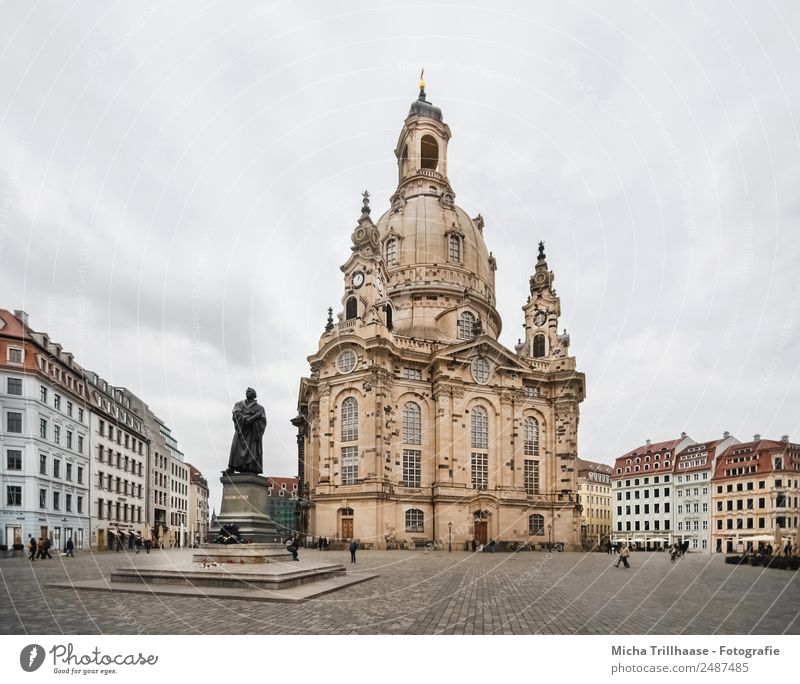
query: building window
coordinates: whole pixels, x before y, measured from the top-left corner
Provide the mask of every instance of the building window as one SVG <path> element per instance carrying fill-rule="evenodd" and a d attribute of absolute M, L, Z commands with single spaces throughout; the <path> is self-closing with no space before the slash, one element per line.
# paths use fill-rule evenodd
<path fill-rule="evenodd" d="M 80 514 L 84 513 L 83 512 L 83 497 L 81 496 L 77 496 L 76 507 L 76 512 Z"/>
<path fill-rule="evenodd" d="M 47 475 L 47 454 L 40 454 L 40 465 L 39 470 L 40 474 Z"/>
<path fill-rule="evenodd" d="M 358 475 L 358 446 L 342 447 L 342 485 L 352 485 L 357 483 Z"/>
<path fill-rule="evenodd" d="M 411 368 L 404 368 L 404 378 L 411 380 L 422 380 L 422 375 L 420 370 Z"/>
<path fill-rule="evenodd" d="M 466 311 L 461 313 L 458 323 L 457 335 L 458 339 L 467 339 L 465 340 L 473 339 L 474 335 L 473 330 L 475 322 L 475 315 L 468 311 Z"/>
<path fill-rule="evenodd" d="M 539 424 L 535 417 L 527 417 L 524 422 L 524 455 L 534 456 L 539 457 Z"/>
<path fill-rule="evenodd" d="M 54 459 L 53 462 L 53 477 L 56 478 L 60 478 L 60 460 L 58 459 Z"/>
<path fill-rule="evenodd" d="M 475 406 L 471 411 L 471 447 L 474 449 L 488 449 L 488 415 L 486 409 L 481 406 Z"/>
<path fill-rule="evenodd" d="M 73 441 L 73 433 L 67 429 L 66 434 L 66 448 L 71 450 L 72 449 Z"/>
<path fill-rule="evenodd" d="M 353 320 L 357 318 L 357 300 L 355 297 L 351 297 L 346 300 L 345 311 L 345 320 Z"/>
<path fill-rule="evenodd" d="M 43 403 L 47 403 L 48 391 L 48 389 L 44 386 L 40 386 L 40 399 Z"/>
<path fill-rule="evenodd" d="M 534 336 L 533 343 L 533 357 L 537 358 L 545 356 L 545 336 L 540 334 Z"/>
<path fill-rule="evenodd" d="M 528 517 L 528 534 L 531 536 L 539 536 L 544 535 L 544 516 L 540 514 L 533 514 Z"/>
<path fill-rule="evenodd" d="M 72 417 L 73 413 L 73 402 L 68 400 L 66 403 L 67 416 Z"/>
<path fill-rule="evenodd" d="M 406 487 L 421 487 L 421 451 L 417 450 L 403 449 L 403 481 Z"/>
<path fill-rule="evenodd" d="M 407 402 L 404 406 L 403 419 L 404 443 L 417 445 L 421 445 L 421 410 L 419 405 L 414 402 Z"/>
<path fill-rule="evenodd" d="M 525 459 L 524 464 L 524 483 L 526 494 L 532 495 L 539 493 L 539 463 L 537 460 Z"/>
<path fill-rule="evenodd" d="M 472 363 L 472 374 L 475 381 L 481 385 L 485 385 L 489 383 L 491 372 L 491 367 L 487 357 L 476 357 Z"/>
<path fill-rule="evenodd" d="M 337 359 L 336 365 L 339 372 L 345 374 L 350 372 L 355 368 L 357 361 L 357 354 L 351 349 L 346 349 L 340 353 Z"/>
<path fill-rule="evenodd" d="M 22 470 L 22 450 L 8 450 L 6 453 L 6 466 L 7 470 Z"/>
<path fill-rule="evenodd" d="M 22 487 L 19 485 L 6 485 L 6 506 L 22 506 Z"/>
<path fill-rule="evenodd" d="M 79 453 L 83 453 L 83 445 L 84 441 L 83 436 L 79 435 L 77 438 L 77 450 Z"/>
<path fill-rule="evenodd" d="M 59 425 L 54 425 L 54 438 L 53 440 L 55 444 L 60 444 L 60 433 L 61 429 Z"/>
<path fill-rule="evenodd" d="M 341 440 L 344 442 L 358 440 L 358 401 L 353 397 L 348 397 L 343 401 L 341 411 Z"/>
<path fill-rule="evenodd" d="M 450 233 L 448 240 L 449 245 L 448 250 L 448 258 L 450 262 L 457 263 L 461 263 L 461 237 L 454 233 Z"/>
<path fill-rule="evenodd" d="M 54 398 L 54 407 L 56 410 L 60 410 L 61 406 L 61 396 L 55 393 Z"/>
<path fill-rule="evenodd" d="M 22 396 L 22 378 L 8 378 L 7 383 L 7 393 L 11 395 Z"/>
<path fill-rule="evenodd" d="M 405 514 L 405 524 L 406 532 L 424 532 L 424 515 L 422 510 L 416 509 L 409 509 Z"/>
<path fill-rule="evenodd" d="M 65 511 L 67 512 L 71 512 L 72 510 L 72 495 L 68 493 L 65 496 Z"/>
<path fill-rule="evenodd" d="M 488 455 L 485 453 L 473 452 L 471 456 L 471 477 L 473 489 L 484 490 L 488 488 Z"/>
<path fill-rule="evenodd" d="M 22 433 L 22 413 L 9 411 L 6 416 L 7 418 L 7 433 Z"/>
<path fill-rule="evenodd" d="M 39 508 L 45 509 L 47 505 L 47 490 L 43 489 L 39 489 Z"/>
<path fill-rule="evenodd" d="M 23 351 L 21 348 L 9 347 L 7 353 L 8 362 L 14 364 L 23 364 Z"/>
<path fill-rule="evenodd" d="M 385 245 L 385 258 L 387 266 L 392 266 L 397 265 L 397 240 L 394 238 L 390 238 Z"/>

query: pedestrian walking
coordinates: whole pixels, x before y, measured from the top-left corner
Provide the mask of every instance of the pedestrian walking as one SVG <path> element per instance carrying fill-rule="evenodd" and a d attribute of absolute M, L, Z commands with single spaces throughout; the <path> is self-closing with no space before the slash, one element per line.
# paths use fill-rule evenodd
<path fill-rule="evenodd" d="M 65 548 L 66 548 L 66 557 L 74 557 L 74 543 L 71 536 L 67 540 Z"/>
<path fill-rule="evenodd" d="M 318 539 L 318 543 L 317 544 L 319 552 L 323 550 L 324 542 L 324 537 L 320 535 Z"/>
<path fill-rule="evenodd" d="M 351 555 L 351 563 L 356 563 L 356 553 L 358 546 L 358 545 L 355 540 L 352 540 L 349 546 L 349 550 Z"/>
<path fill-rule="evenodd" d="M 140 536 L 137 536 L 135 540 L 135 553 L 139 555 L 142 545 L 142 540 Z"/>
<path fill-rule="evenodd" d="M 152 543 L 150 539 L 146 539 L 144 543 L 146 554 L 149 554 L 152 546 Z"/>
<path fill-rule="evenodd" d="M 619 567 L 621 561 L 624 565 L 624 568 L 629 568 L 630 566 L 628 560 L 630 553 L 629 546 L 626 544 L 624 544 L 619 552 L 619 558 L 615 566 L 615 567 Z"/>
<path fill-rule="evenodd" d="M 31 534 L 29 537 L 29 560 L 34 561 L 37 553 L 37 543 Z"/>

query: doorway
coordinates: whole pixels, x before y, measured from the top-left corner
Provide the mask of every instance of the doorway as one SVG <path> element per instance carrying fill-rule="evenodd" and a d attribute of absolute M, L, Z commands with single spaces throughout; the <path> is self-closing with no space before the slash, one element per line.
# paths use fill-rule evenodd
<path fill-rule="evenodd" d="M 476 520 L 474 524 L 474 532 L 475 540 L 480 544 L 484 544 L 484 545 L 488 543 L 488 522 L 484 521 Z"/>
<path fill-rule="evenodd" d="M 354 514 L 352 508 L 344 508 L 340 510 L 340 538 L 345 539 L 352 539 L 354 536 Z"/>

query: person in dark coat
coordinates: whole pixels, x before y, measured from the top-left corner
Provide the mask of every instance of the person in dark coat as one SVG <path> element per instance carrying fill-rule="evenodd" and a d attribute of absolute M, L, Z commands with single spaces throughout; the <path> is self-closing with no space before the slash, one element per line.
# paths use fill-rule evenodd
<path fill-rule="evenodd" d="M 29 560 L 34 561 L 36 557 L 37 553 L 37 543 L 35 539 L 30 534 L 29 543 Z"/>
<path fill-rule="evenodd" d="M 74 557 L 74 543 L 71 536 L 67 539 L 66 546 L 66 556 L 69 557 Z"/>
<path fill-rule="evenodd" d="M 351 563 L 356 563 L 356 552 L 358 548 L 358 545 L 355 540 L 351 541 L 351 542 L 349 546 L 349 550 L 351 555 Z"/>
<path fill-rule="evenodd" d="M 152 543 L 150 539 L 146 539 L 144 543 L 145 549 L 147 554 L 149 554 L 152 547 Z"/>
<path fill-rule="evenodd" d="M 290 538 L 286 543 L 287 549 L 292 555 L 294 561 L 299 561 L 298 552 L 298 544 L 295 538 Z"/>

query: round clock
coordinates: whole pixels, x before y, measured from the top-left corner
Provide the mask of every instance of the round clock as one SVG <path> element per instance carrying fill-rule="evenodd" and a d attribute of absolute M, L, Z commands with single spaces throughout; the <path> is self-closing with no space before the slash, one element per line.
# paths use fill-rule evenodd
<path fill-rule="evenodd" d="M 364 283 L 365 279 L 364 272 L 358 271 L 353 274 L 352 279 L 352 283 L 354 288 L 360 288 Z"/>
<path fill-rule="evenodd" d="M 541 327 L 546 322 L 547 318 L 547 312 L 542 310 L 538 310 L 534 316 L 533 320 L 535 325 Z"/>
<path fill-rule="evenodd" d="M 546 280 L 546 275 L 543 273 L 537 273 L 534 278 L 534 282 L 538 284 L 543 284 Z"/>

